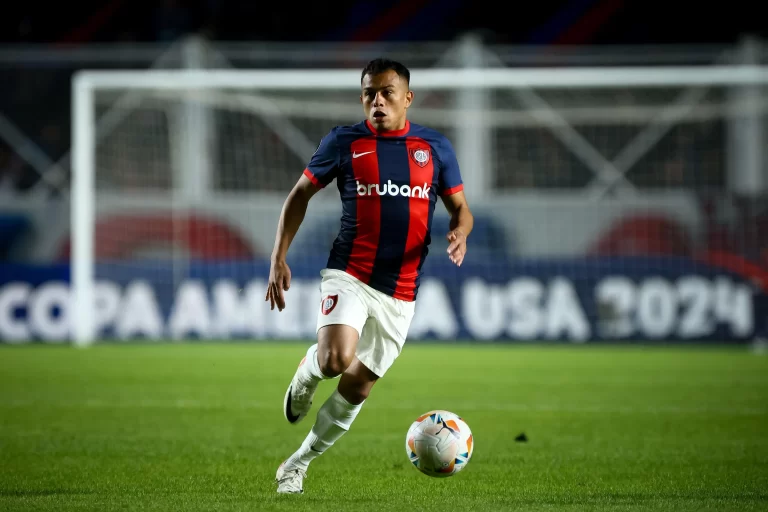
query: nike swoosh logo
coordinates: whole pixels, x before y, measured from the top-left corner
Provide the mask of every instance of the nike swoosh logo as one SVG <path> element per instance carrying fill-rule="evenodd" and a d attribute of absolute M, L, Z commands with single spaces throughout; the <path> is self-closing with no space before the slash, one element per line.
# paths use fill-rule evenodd
<path fill-rule="evenodd" d="M 354 152 L 352 156 L 354 160 L 355 159 L 358 158 L 367 154 L 374 153 L 374 151 L 367 151 L 369 152 L 358 153 Z"/>
<path fill-rule="evenodd" d="M 289 422 L 294 424 L 299 417 L 300 416 L 294 416 L 292 413 L 290 402 L 291 402 L 291 396 L 290 392 L 289 392 L 284 405 L 285 409 L 286 416 Z"/>

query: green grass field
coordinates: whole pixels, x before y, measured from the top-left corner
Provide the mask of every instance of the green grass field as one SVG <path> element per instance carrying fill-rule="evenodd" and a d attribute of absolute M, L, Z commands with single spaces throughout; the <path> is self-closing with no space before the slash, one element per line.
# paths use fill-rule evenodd
<path fill-rule="evenodd" d="M 768 510 L 768 358 L 739 349 L 700 349 L 579 346 L 409 345 L 389 374 L 377 384 L 350 432 L 311 466 L 303 496 L 277 496 L 273 481 L 276 468 L 302 441 L 320 404 L 336 383 L 323 382 L 308 420 L 293 427 L 282 418 L 283 393 L 307 345 L 295 343 L 220 344 L 102 345 L 83 350 L 68 347 L 30 346 L 0 348 L 0 511 L 136 510 L 183 511 L 212 510 L 555 510 Z M 449 479 L 427 478 L 408 463 L 404 447 L 406 429 L 420 413 L 437 408 L 452 410 L 465 418 L 475 434 L 475 456 L 464 471 Z M 529 442 L 514 441 L 524 431 Z"/>

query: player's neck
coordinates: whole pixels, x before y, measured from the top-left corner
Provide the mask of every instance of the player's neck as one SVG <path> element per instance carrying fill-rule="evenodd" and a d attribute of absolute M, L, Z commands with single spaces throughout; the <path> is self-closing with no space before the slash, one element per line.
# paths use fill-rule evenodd
<path fill-rule="evenodd" d="M 408 119 L 404 119 L 402 123 L 400 128 L 389 130 L 382 130 L 376 129 L 367 119 L 365 122 L 369 130 L 377 135 L 384 136 L 390 136 L 395 137 L 404 135 L 408 132 L 410 128 L 410 123 Z"/>

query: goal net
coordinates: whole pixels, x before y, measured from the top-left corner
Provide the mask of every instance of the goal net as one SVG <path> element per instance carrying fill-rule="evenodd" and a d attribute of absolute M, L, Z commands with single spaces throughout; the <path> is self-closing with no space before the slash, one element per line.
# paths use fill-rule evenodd
<path fill-rule="evenodd" d="M 413 70 L 411 87 L 417 93 L 408 119 L 441 131 L 452 141 L 462 168 L 465 190 L 476 218 L 466 263 L 457 271 L 444 255 L 448 217 L 438 200 L 433 228 L 433 248 L 426 263 L 411 338 L 518 339 L 740 339 L 754 336 L 761 325 L 754 315 L 760 299 L 747 284 L 748 264 L 768 264 L 768 248 L 760 244 L 760 198 L 768 186 L 764 157 L 767 69 L 758 67 L 669 68 Z M 74 340 L 82 345 L 104 339 L 249 339 L 313 337 L 316 321 L 319 275 L 339 226 L 340 204 L 335 185 L 316 195 L 288 257 L 294 276 L 284 312 L 271 312 L 264 300 L 271 251 L 281 205 L 322 138 L 334 126 L 361 122 L 358 70 L 154 71 L 82 72 L 73 81 L 72 292 L 71 326 Z"/>

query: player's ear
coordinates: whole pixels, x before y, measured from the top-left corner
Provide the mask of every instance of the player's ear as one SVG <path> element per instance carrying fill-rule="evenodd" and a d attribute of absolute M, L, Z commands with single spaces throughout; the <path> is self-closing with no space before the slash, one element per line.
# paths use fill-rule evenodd
<path fill-rule="evenodd" d="M 414 92 L 410 90 L 409 90 L 406 95 L 406 108 L 408 108 L 412 102 L 414 97 Z"/>

